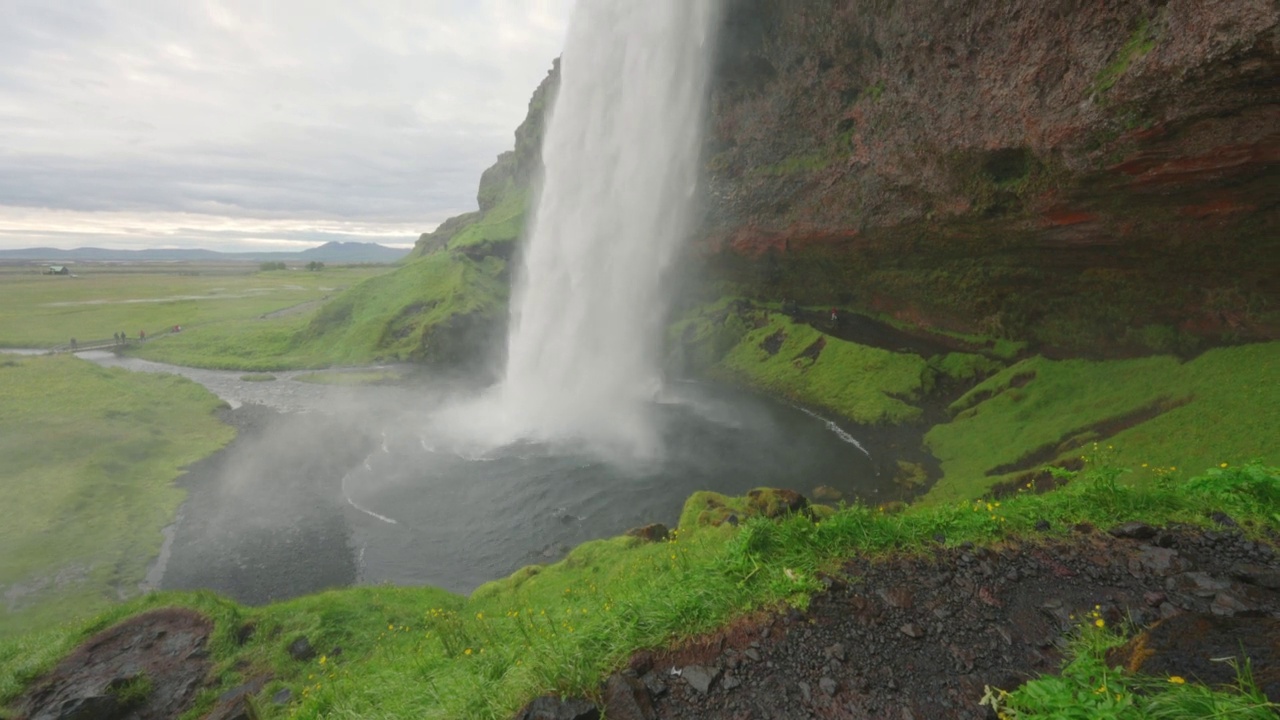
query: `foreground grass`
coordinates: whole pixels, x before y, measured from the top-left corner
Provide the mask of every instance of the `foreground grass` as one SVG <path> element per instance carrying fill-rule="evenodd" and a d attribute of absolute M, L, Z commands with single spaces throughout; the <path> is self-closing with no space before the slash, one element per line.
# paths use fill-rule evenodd
<path fill-rule="evenodd" d="M 1013 691 L 988 687 L 981 704 L 991 707 L 1001 720 L 1031 720 L 1041 718 L 1113 718 L 1117 720 L 1173 719 L 1182 720 L 1232 719 L 1241 720 L 1274 720 L 1280 705 L 1270 702 L 1253 681 L 1249 661 L 1235 665 L 1238 678 L 1232 687 L 1216 689 L 1193 683 L 1179 676 L 1153 677 L 1127 674 L 1110 667 L 1106 659 L 1107 652 L 1126 643 L 1133 630 L 1108 628 L 1096 612 L 1082 623 L 1070 640 L 1065 661 L 1059 675 L 1036 678 Z"/>
<path fill-rule="evenodd" d="M 82 341 L 109 338 L 119 331 L 136 338 L 141 329 L 151 335 L 180 324 L 186 331 L 231 322 L 241 322 L 319 300 L 366 279 L 389 271 L 386 267 L 333 267 L 320 272 L 290 271 L 258 272 L 252 265 L 237 273 L 198 275 L 200 265 L 177 264 L 168 272 L 124 272 L 113 269 L 97 272 L 90 266 L 77 270 L 79 277 L 46 276 L 34 273 L 0 273 L 0 346 L 42 348 L 67 343 L 72 336 Z"/>
<path fill-rule="evenodd" d="M 0 595 L 6 600 L 0 616 L 0 636 L 98 612 L 123 598 L 137 595 L 148 564 L 156 555 L 162 540 L 160 530 L 171 521 L 185 494 L 172 483 L 185 466 L 212 453 L 230 440 L 235 432 L 212 415 L 221 402 L 197 384 L 175 376 L 109 370 L 72 357 L 0 357 L 0 493 L 5 499 L 4 523 L 0 523 Z"/>
<path fill-rule="evenodd" d="M 283 709 L 263 700 L 257 705 L 262 717 L 506 718 L 533 696 L 546 692 L 594 696 L 601 680 L 635 651 L 710 631 L 752 611 L 785 603 L 803 606 L 821 586 L 817 578 L 853 553 L 924 552 L 940 531 L 951 545 L 968 541 L 985 544 L 1030 537 L 1037 522 L 1046 519 L 1057 529 L 1085 521 L 1103 527 L 1122 520 L 1208 524 L 1207 513 L 1225 511 L 1253 532 L 1280 527 L 1280 469 L 1251 465 L 1210 471 L 1188 482 L 1144 482 L 1128 487 L 1115 482 L 1121 471 L 1105 467 L 1092 468 L 1062 490 L 1042 495 L 1024 493 L 1000 503 L 970 502 L 913 507 L 895 515 L 860 506 L 843 508 L 818 524 L 797 515 L 773 522 L 755 517 L 739 527 L 684 526 L 667 541 L 649 544 L 627 537 L 585 543 L 556 565 L 531 567 L 478 589 L 469 599 L 428 588 L 361 588 L 331 592 L 261 608 L 243 608 L 206 594 L 150 596 L 113 610 L 92 623 L 53 628 L 36 635 L 0 642 L 0 698 L 12 698 L 22 686 L 85 637 L 132 613 L 167 605 L 185 605 L 207 612 L 218 623 L 212 651 L 223 690 L 265 672 L 276 678 L 259 697 L 288 686 L 295 699 Z M 284 648 L 303 635 L 323 654 L 308 663 L 290 660 Z M 258 629 L 244 646 L 235 645 L 234 634 L 246 622 Z M 209 690 L 200 699 L 207 710 L 220 690 Z M 697 517 L 696 507 L 681 516 Z"/>

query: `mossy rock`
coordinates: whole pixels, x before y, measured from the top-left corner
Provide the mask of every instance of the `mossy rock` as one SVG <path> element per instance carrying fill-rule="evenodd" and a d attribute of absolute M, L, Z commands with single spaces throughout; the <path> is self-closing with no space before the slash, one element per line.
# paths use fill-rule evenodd
<path fill-rule="evenodd" d="M 803 512 L 814 518 L 812 507 L 806 497 L 792 490 L 769 488 L 757 488 L 748 492 L 746 496 L 732 497 L 718 493 L 703 491 L 695 493 L 686 501 L 680 517 L 679 528 L 684 531 L 695 527 L 718 526 L 725 524 L 735 524 L 752 517 L 778 518 L 789 514 Z"/>

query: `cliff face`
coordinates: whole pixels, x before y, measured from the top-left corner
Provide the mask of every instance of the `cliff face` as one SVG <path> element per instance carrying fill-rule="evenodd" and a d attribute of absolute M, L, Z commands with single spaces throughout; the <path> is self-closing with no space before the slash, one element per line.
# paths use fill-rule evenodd
<path fill-rule="evenodd" d="M 702 247 L 719 276 L 749 295 L 886 312 L 917 325 L 1032 339 L 1070 351 L 1190 350 L 1202 341 L 1280 338 L 1280 215 L 1280 7 L 1272 0 L 1041 0 L 914 2 L 891 0 L 731 0 L 722 42 L 707 149 L 709 209 Z"/>
<path fill-rule="evenodd" d="M 495 255 L 505 259 L 510 256 L 513 243 L 521 232 L 533 187 L 541 170 L 541 144 L 547 115 L 559 86 L 559 59 L 556 59 L 547 75 L 533 93 L 526 117 L 515 131 L 515 149 L 500 154 L 495 163 L 482 173 L 477 194 L 478 211 L 449 218 L 432 232 L 422 234 L 414 246 L 413 257 L 420 257 L 445 248 L 463 250 L 472 257 Z"/>

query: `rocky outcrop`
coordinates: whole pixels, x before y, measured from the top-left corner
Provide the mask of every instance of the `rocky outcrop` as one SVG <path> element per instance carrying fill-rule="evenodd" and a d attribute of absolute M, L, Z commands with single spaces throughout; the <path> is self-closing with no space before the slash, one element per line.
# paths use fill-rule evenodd
<path fill-rule="evenodd" d="M 1269 275 L 1280 254 L 1280 7 L 1269 0 L 1190 0 L 901 3 L 884 0 L 731 0 L 724 31 L 706 153 L 708 210 L 702 247 L 718 275 L 752 296 L 885 312 L 916 325 L 1032 339 L 1068 350 L 1118 352 L 1191 350 L 1200 342 L 1280 337 L 1280 288 Z"/>
<path fill-rule="evenodd" d="M 516 130 L 514 149 L 501 154 L 495 163 L 482 173 L 477 195 L 478 211 L 450 218 L 442 223 L 432 233 L 423 233 L 415 245 L 413 256 L 422 256 L 449 247 L 451 241 L 461 233 L 484 221 L 486 217 L 507 207 L 507 214 L 515 217 L 504 217 L 501 230 L 486 239 L 486 246 L 509 245 L 519 236 L 527 203 L 537 178 L 542 171 L 541 146 L 547 114 L 553 104 L 560 80 L 560 61 L 556 58 L 551 69 L 532 95 L 526 117 Z M 510 252 L 499 250 L 499 254 L 505 258 Z"/>

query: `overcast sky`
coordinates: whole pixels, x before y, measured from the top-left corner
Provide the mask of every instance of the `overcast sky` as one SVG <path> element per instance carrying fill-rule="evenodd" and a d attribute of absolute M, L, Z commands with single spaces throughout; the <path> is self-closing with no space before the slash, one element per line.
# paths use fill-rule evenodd
<path fill-rule="evenodd" d="M 513 144 L 513 131 L 526 114 L 528 99 L 562 49 L 571 0 L 5 0 L 0 3 L 0 247 L 191 247 L 275 250 L 298 249 L 332 240 L 359 240 L 404 245 L 449 216 L 474 209 L 479 174 Z"/>

